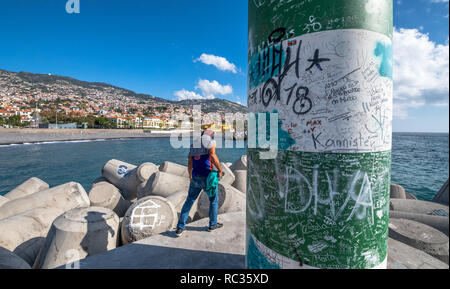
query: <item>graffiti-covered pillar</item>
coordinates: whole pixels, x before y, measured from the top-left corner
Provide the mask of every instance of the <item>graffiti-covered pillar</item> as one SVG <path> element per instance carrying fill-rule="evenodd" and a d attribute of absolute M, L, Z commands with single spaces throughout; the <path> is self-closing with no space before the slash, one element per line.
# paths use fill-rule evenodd
<path fill-rule="evenodd" d="M 285 1 L 249 0 L 248 62 L 248 104 L 250 113 L 278 113 L 278 151 L 273 159 L 262 159 L 259 148 L 248 147 L 247 233 L 247 268 L 386 268 L 387 252 L 391 149 L 393 84 L 392 79 L 392 38 L 393 0 L 297 0 Z"/>

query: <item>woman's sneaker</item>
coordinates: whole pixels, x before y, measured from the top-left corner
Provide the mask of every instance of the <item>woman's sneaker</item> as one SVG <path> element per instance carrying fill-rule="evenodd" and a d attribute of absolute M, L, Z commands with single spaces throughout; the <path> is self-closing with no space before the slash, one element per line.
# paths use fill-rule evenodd
<path fill-rule="evenodd" d="M 181 237 L 184 231 L 184 229 L 179 229 L 179 227 L 176 231 L 176 235 L 177 237 Z"/>
<path fill-rule="evenodd" d="M 217 223 L 215 226 L 207 228 L 209 229 L 207 230 L 211 232 L 212 231 L 220 228 L 224 226 L 223 225 L 222 223 Z"/>

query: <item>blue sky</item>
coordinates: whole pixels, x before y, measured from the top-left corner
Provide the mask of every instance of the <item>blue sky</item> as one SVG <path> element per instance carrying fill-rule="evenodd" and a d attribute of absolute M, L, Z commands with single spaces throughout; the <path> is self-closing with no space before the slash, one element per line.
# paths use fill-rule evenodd
<path fill-rule="evenodd" d="M 0 5 L 0 68 L 13 71 L 25 71 L 70 76 L 82 80 L 103 82 L 169 99 L 184 97 L 213 96 L 246 103 L 247 32 L 247 0 L 81 0 L 80 14 L 68 14 L 65 10 L 66 0 L 1 0 Z M 394 18 L 395 34 L 394 55 L 398 55 L 398 64 L 394 66 L 394 77 L 396 89 L 396 99 L 394 103 L 394 131 L 448 131 L 448 80 L 443 80 L 448 74 L 448 13 L 448 0 L 394 0 Z M 417 79 L 411 79 L 410 66 L 418 68 Z M 418 63 L 431 58 L 428 64 Z M 218 65 L 207 65 L 204 62 Z"/>

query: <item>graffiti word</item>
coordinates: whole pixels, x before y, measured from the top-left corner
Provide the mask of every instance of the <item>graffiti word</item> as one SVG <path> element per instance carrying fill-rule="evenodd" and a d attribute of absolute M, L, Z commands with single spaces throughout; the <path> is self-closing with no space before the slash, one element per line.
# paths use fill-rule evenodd
<path fill-rule="evenodd" d="M 120 165 L 118 169 L 117 173 L 120 177 L 124 177 L 127 173 L 128 171 L 128 167 L 124 165 Z"/>

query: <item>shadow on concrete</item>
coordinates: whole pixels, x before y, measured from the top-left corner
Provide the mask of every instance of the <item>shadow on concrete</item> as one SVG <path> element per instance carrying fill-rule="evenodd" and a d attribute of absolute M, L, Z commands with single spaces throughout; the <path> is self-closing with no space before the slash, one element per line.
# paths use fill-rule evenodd
<path fill-rule="evenodd" d="M 21 258 L 27 263 L 32 267 L 42 247 L 44 246 L 46 239 L 45 237 L 35 237 L 23 243 L 16 247 L 13 253 L 17 255 Z"/>
<path fill-rule="evenodd" d="M 245 269 L 245 255 L 185 249 L 133 243 L 104 253 L 89 257 L 80 261 L 80 269 Z M 64 265 L 57 269 L 65 269 Z"/>
<path fill-rule="evenodd" d="M 183 235 L 184 236 L 187 234 L 189 234 L 189 231 L 206 232 L 208 232 L 209 234 L 208 227 L 198 227 L 186 226 Z M 172 238 L 180 238 L 176 236 L 176 228 L 172 228 L 174 229 L 158 234 L 161 235 Z"/>
<path fill-rule="evenodd" d="M 87 222 L 87 233 L 80 244 L 84 251 L 88 253 L 88 256 L 90 256 L 108 251 L 108 234 L 111 234 L 112 237 L 114 237 L 115 233 L 114 229 L 108 225 L 106 221 L 103 216 L 105 215 L 104 213 L 91 211 L 84 217 Z M 101 219 L 104 221 L 97 221 Z"/>

